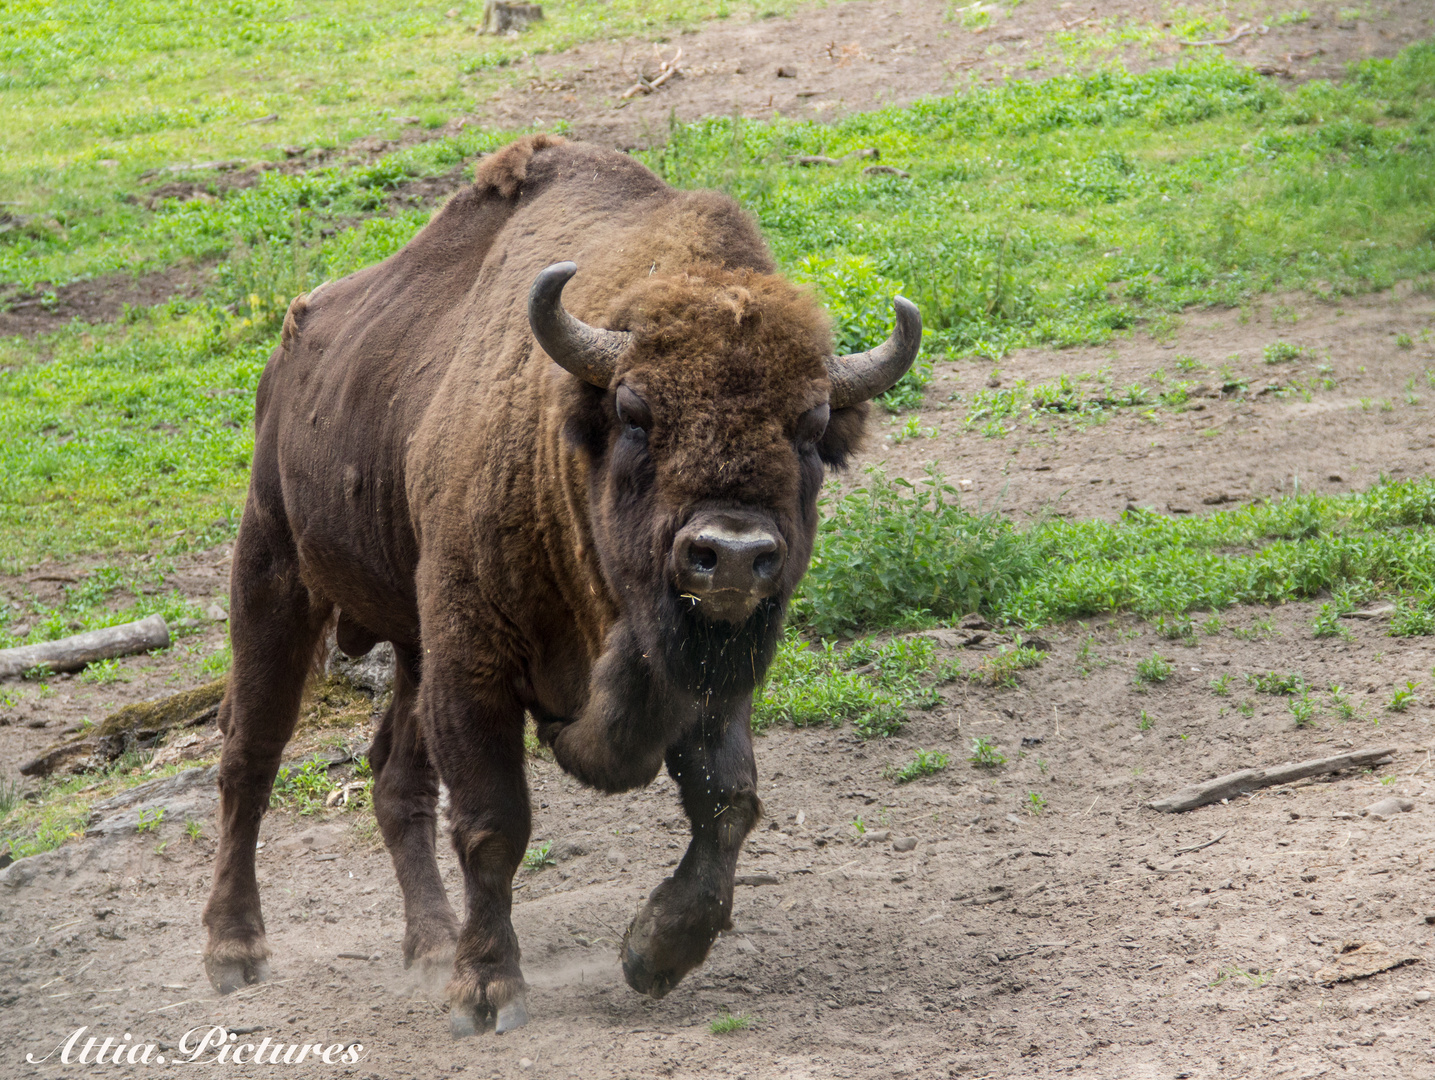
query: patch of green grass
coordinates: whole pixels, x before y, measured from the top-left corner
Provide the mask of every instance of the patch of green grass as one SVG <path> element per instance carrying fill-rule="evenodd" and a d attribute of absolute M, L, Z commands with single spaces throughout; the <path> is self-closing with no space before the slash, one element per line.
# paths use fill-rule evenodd
<path fill-rule="evenodd" d="M 1221 676 L 1211 679 L 1209 684 L 1213 694 L 1224 697 L 1229 696 L 1230 690 L 1230 674 L 1222 674 Z"/>
<path fill-rule="evenodd" d="M 974 737 L 971 742 L 971 754 L 968 760 L 974 767 L 992 769 L 997 768 L 1006 762 L 1006 757 L 999 752 L 995 744 L 985 737 Z"/>
<path fill-rule="evenodd" d="M 1039 816 L 1044 812 L 1047 807 L 1048 801 L 1046 797 L 1040 793 L 1035 791 L 1029 791 L 1026 798 L 1025 806 L 1028 813 L 1034 816 Z"/>
<path fill-rule="evenodd" d="M 1287 672 L 1283 674 L 1272 671 L 1262 673 L 1248 673 L 1245 678 L 1247 685 L 1257 692 L 1274 696 L 1303 694 L 1308 689 L 1308 683 L 1304 676 L 1297 672 Z"/>
<path fill-rule="evenodd" d="M 0 845 L 8 844 L 15 859 L 19 859 L 51 850 L 83 834 L 91 812 L 91 806 L 128 788 L 182 771 L 182 766 L 166 766 L 152 770 L 138 768 L 148 759 L 149 753 L 130 752 L 122 755 L 101 772 L 46 778 L 29 798 L 21 796 L 20 787 L 0 785 Z"/>
<path fill-rule="evenodd" d="M 907 709 L 933 709 L 941 700 L 935 684 L 962 674 L 936 665 L 934 641 L 923 637 L 897 637 L 879 645 L 871 639 L 860 639 L 841 651 L 830 640 L 811 646 L 791 632 L 778 649 L 764 686 L 758 691 L 753 705 L 752 726 L 759 731 L 778 721 L 800 726 L 837 725 L 850 720 L 858 733 L 867 738 L 892 735 L 905 723 Z"/>
<path fill-rule="evenodd" d="M 1150 656 L 1137 662 L 1134 677 L 1134 681 L 1138 686 L 1155 684 L 1167 681 L 1172 675 L 1173 667 L 1169 659 L 1154 651 Z"/>
<path fill-rule="evenodd" d="M 751 3 L 712 5 L 692 0 L 547 0 L 544 19 L 516 38 L 474 36 L 482 4 L 465 4 L 462 17 L 448 18 L 440 7 L 377 8 L 354 0 L 318 0 L 301 8 L 287 0 L 243 0 L 199 9 L 187 0 L 135 0 L 122 6 L 98 6 L 78 0 L 15 0 L 0 27 L 0 86 L 8 122 L 0 137 L 0 190 L 13 202 L 20 225 L 0 237 L 0 281 L 63 283 L 77 277 L 168 261 L 164 237 L 150 229 L 146 200 L 122 197 L 173 179 L 195 181 L 224 203 L 223 171 L 168 172 L 174 166 L 217 161 L 285 161 L 285 146 L 338 151 L 360 138 L 397 139 L 416 117 L 429 130 L 455 120 L 505 86 L 526 87 L 533 72 L 525 57 L 564 49 L 582 41 L 671 36 L 731 10 L 753 13 Z M 763 9 L 786 14 L 797 0 L 770 0 Z"/>
<path fill-rule="evenodd" d="M 1404 687 L 1396 689 L 1386 707 L 1390 712 L 1405 712 L 1412 703 L 1418 700 L 1418 694 L 1419 682 L 1411 680 L 1406 682 Z"/>
<path fill-rule="evenodd" d="M 314 757 L 295 766 L 281 766 L 274 782 L 270 800 L 271 807 L 281 807 L 293 810 L 302 815 L 310 815 L 323 812 L 328 795 L 340 787 L 329 775 L 330 762 L 322 758 Z"/>
<path fill-rule="evenodd" d="M 899 784 L 906 783 L 925 776 L 933 775 L 947 769 L 949 758 L 947 753 L 940 751 L 929 751 L 918 749 L 913 759 L 894 771 L 893 778 Z"/>
<path fill-rule="evenodd" d="M 1263 354 L 1264 362 L 1268 365 L 1293 362 L 1300 360 L 1309 356 L 1309 349 L 1291 344 L 1282 340 L 1279 340 L 1265 347 Z"/>
<path fill-rule="evenodd" d="M 1309 691 L 1305 690 L 1299 697 L 1292 697 L 1287 704 L 1288 711 L 1291 713 L 1297 727 L 1303 727 L 1312 723 L 1316 714 L 1317 703 L 1311 699 Z"/>
<path fill-rule="evenodd" d="M 523 865 L 530 870 L 540 870 L 549 866 L 556 865 L 556 861 L 551 854 L 551 843 L 546 842 L 536 846 L 528 848 L 523 857 Z"/>
<path fill-rule="evenodd" d="M 1435 596 L 1401 596 L 1395 601 L 1395 610 L 1390 619 L 1389 632 L 1392 636 L 1427 636 L 1435 634 Z"/>
<path fill-rule="evenodd" d="M 824 635 L 950 618 L 976 609 L 998 623 L 1032 627 L 1119 610 L 1151 616 L 1222 610 L 1238 603 L 1273 604 L 1343 591 L 1351 596 L 1392 589 L 1413 596 L 1435 595 L 1435 481 L 1425 479 L 1383 483 L 1356 495 L 1303 495 L 1192 518 L 1173 518 L 1132 510 L 1119 521 L 1044 519 L 1021 530 L 1003 517 L 964 510 L 950 486 L 934 474 L 921 486 L 889 482 L 874 471 L 863 488 L 827 502 L 810 570 L 793 605 L 795 625 Z M 1269 617 L 1232 630 L 1241 639 L 1256 640 L 1277 632 Z M 1220 628 L 1213 613 L 1202 629 Z M 1166 625 L 1185 631 L 1185 622 L 1168 620 Z"/>
<path fill-rule="evenodd" d="M 812 253 L 870 260 L 873 272 L 900 283 L 925 312 L 929 348 L 997 356 L 1019 344 L 1098 342 L 1144 318 L 1157 320 L 1193 303 L 1233 304 L 1274 288 L 1308 288 L 1323 294 L 1358 291 L 1435 269 L 1435 255 L 1424 238 L 1435 181 L 1422 164 L 1430 146 L 1435 44 L 1413 46 L 1394 60 L 1359 65 L 1346 84 L 1309 83 L 1287 91 L 1216 55 L 1137 75 L 1110 69 L 1090 76 L 1021 81 L 845 119 L 830 125 L 786 119 L 764 125 L 719 118 L 672 128 L 666 145 L 641 155 L 672 183 L 728 189 L 756 212 L 783 262 L 790 265 Z M 839 155 L 867 145 L 912 174 L 909 178 L 863 176 L 857 167 L 793 171 L 783 163 L 792 153 Z M 1411 118 L 1391 121 L 1384 111 L 1393 100 L 1410 104 Z M 1412 152 L 1390 153 L 1403 140 Z"/>
<path fill-rule="evenodd" d="M 752 1026 L 753 1018 L 746 1014 L 736 1014 L 726 1013 L 710 1022 L 709 1029 L 713 1035 L 725 1035 L 740 1031 L 747 1030 Z"/>

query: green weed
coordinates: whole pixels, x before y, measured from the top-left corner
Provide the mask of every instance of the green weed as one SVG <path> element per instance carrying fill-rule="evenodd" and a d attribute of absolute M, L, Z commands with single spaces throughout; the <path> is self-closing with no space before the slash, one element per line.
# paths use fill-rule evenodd
<path fill-rule="evenodd" d="M 1304 693 L 1308 687 L 1306 679 L 1299 672 L 1289 672 L 1282 674 L 1272 671 L 1264 673 L 1248 673 L 1245 678 L 1247 685 L 1257 692 L 1272 695 L 1292 695 Z"/>
<path fill-rule="evenodd" d="M 1167 681 L 1173 673 L 1173 668 L 1169 659 L 1153 651 L 1151 656 L 1137 662 L 1135 671 L 1134 680 L 1137 685 L 1151 685 Z"/>
<path fill-rule="evenodd" d="M 746 1014 L 737 1014 L 726 1013 L 710 1022 L 709 1029 L 713 1035 L 724 1035 L 750 1029 L 754 1019 Z"/>
<path fill-rule="evenodd" d="M 1209 684 L 1214 695 L 1223 697 L 1229 696 L 1230 690 L 1230 678 L 1229 674 L 1224 674 L 1220 676 L 1212 679 Z"/>
<path fill-rule="evenodd" d="M 551 843 L 546 842 L 527 849 L 522 860 L 524 866 L 529 869 L 537 871 L 549 866 L 556 865 L 556 861 L 551 854 Z"/>
<path fill-rule="evenodd" d="M 897 783 L 906 783 L 921 777 L 933 775 L 946 769 L 948 765 L 948 755 L 941 751 L 927 751 L 918 749 L 915 753 L 914 759 L 894 771 L 893 778 Z"/>
<path fill-rule="evenodd" d="M 995 744 L 985 737 L 974 737 L 971 742 L 971 756 L 967 759 L 977 768 L 997 768 L 1006 762 L 1006 758 L 997 749 Z"/>
<path fill-rule="evenodd" d="M 1417 692 L 1420 685 L 1416 680 L 1406 681 L 1405 687 L 1396 689 L 1386 707 L 1388 711 L 1397 712 L 1403 712 L 1407 710 L 1410 704 L 1418 700 Z"/>
<path fill-rule="evenodd" d="M 1303 727 L 1313 722 L 1316 712 L 1317 704 L 1311 699 L 1308 691 L 1304 691 L 1299 698 L 1294 697 L 1289 700 L 1287 704 L 1288 711 L 1292 714 L 1297 727 Z"/>
<path fill-rule="evenodd" d="M 1350 720 L 1356 716 L 1356 709 L 1347 692 L 1337 684 L 1332 684 L 1329 688 L 1330 701 L 1332 706 L 1341 720 Z"/>
<path fill-rule="evenodd" d="M 325 810 L 325 799 L 339 786 L 329 777 L 329 762 L 319 757 L 314 757 L 295 766 L 284 765 L 280 767 L 272 788 L 270 806 L 291 809 L 302 815 L 312 815 Z"/>
<path fill-rule="evenodd" d="M 1034 816 L 1039 816 L 1043 813 L 1047 806 L 1047 800 L 1045 796 L 1035 791 L 1029 791 L 1026 800 L 1026 808 L 1028 813 Z"/>
<path fill-rule="evenodd" d="M 163 820 L 165 811 L 163 807 L 151 809 L 144 809 L 140 811 L 136 827 L 137 832 L 143 833 L 148 832 L 157 832 Z"/>

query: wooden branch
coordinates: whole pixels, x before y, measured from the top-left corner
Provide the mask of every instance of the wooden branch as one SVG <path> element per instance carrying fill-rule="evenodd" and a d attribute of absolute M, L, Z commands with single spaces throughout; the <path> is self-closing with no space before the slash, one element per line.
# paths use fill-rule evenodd
<path fill-rule="evenodd" d="M 80 634 L 54 641 L 0 650 L 0 678 L 15 677 L 44 664 L 56 672 L 80 670 L 93 661 L 129 655 L 170 646 L 170 636 L 164 618 L 157 614 L 138 621 Z"/>
<path fill-rule="evenodd" d="M 1222 39 L 1216 39 L 1200 41 L 1179 40 L 1177 44 L 1188 47 L 1226 46 L 1235 43 L 1243 37 L 1253 33 L 1264 34 L 1268 32 L 1268 28 L 1264 26 L 1254 28 L 1249 24 L 1243 24 L 1229 37 Z"/>
<path fill-rule="evenodd" d="M 1183 789 L 1168 797 L 1155 800 L 1148 804 L 1152 809 L 1168 813 L 1181 812 L 1247 792 L 1349 768 L 1383 764 L 1395 754 L 1395 749 L 1387 747 L 1353 752 L 1329 757 L 1260 769 L 1248 769 L 1229 774 Z"/>

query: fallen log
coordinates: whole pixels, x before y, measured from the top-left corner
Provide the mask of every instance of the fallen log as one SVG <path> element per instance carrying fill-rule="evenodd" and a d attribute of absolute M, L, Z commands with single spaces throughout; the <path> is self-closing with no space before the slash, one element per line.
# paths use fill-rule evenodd
<path fill-rule="evenodd" d="M 94 727 L 51 747 L 19 768 L 26 776 L 45 776 L 62 770 L 76 774 L 103 768 L 129 749 L 153 747 L 170 730 L 199 726 L 215 719 L 228 680 L 219 679 L 194 689 L 180 692 L 156 701 L 134 703 L 121 708 Z"/>
<path fill-rule="evenodd" d="M 164 618 L 157 614 L 138 621 L 79 634 L 54 641 L 0 650 L 0 678 L 15 677 L 43 665 L 56 672 L 80 670 L 93 661 L 136 654 L 170 646 L 170 635 Z"/>
<path fill-rule="evenodd" d="M 1386 763 L 1396 753 L 1392 747 L 1349 752 L 1349 753 L 1267 768 L 1242 770 L 1185 788 L 1170 796 L 1148 803 L 1152 809 L 1167 813 L 1181 812 L 1255 790 L 1355 767 L 1371 766 Z"/>

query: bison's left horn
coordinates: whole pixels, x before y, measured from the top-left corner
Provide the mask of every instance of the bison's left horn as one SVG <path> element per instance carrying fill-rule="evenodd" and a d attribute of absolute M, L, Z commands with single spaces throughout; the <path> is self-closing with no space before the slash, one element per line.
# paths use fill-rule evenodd
<path fill-rule="evenodd" d="M 619 359 L 633 337 L 630 333 L 593 327 L 571 316 L 562 306 L 561 295 L 564 287 L 577 271 L 576 263 L 563 262 L 549 266 L 538 275 L 529 291 L 528 314 L 532 331 L 539 344 L 555 362 L 577 377 L 597 387 L 608 389 Z"/>
<path fill-rule="evenodd" d="M 833 409 L 845 408 L 873 398 L 891 388 L 909 369 L 919 350 L 922 333 L 922 318 L 917 306 L 899 295 L 893 301 L 896 317 L 896 326 L 891 336 L 880 346 L 868 352 L 829 357 L 826 363 L 827 374 L 831 384 L 830 405 Z"/>

